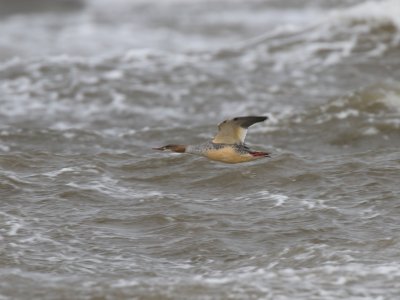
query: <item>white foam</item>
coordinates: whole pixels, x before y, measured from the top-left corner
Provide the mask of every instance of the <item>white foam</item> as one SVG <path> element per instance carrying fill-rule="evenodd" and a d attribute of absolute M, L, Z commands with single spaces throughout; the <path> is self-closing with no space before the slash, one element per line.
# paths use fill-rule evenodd
<path fill-rule="evenodd" d="M 23 226 L 19 223 L 11 223 L 11 225 L 10 229 L 8 233 L 9 236 L 13 236 L 17 234 L 18 230 Z M 7 224 L 10 224 L 8 221 Z"/>
<path fill-rule="evenodd" d="M 371 136 L 376 135 L 380 133 L 378 129 L 375 127 L 369 127 L 363 131 L 363 135 L 367 136 Z"/>
<path fill-rule="evenodd" d="M 222 274 L 195 276 L 192 280 L 193 282 L 202 283 L 213 286 L 224 286 L 228 285 L 241 286 L 245 286 L 247 290 L 254 290 L 265 295 L 278 290 L 280 297 L 274 297 L 270 299 L 310 299 L 310 295 L 324 295 L 324 299 L 353 299 L 358 299 L 361 294 L 364 298 L 378 299 L 374 295 L 390 292 L 390 295 L 399 288 L 398 280 L 400 279 L 399 265 L 396 263 L 389 265 L 371 265 L 352 263 L 334 265 L 326 263 L 320 266 L 301 268 L 284 268 L 264 269 L 244 268 Z M 365 287 L 378 282 L 382 288 L 377 287 L 373 289 L 365 289 Z M 380 284 L 385 281 L 391 283 L 391 289 Z M 289 284 L 291 288 L 282 293 L 280 289 Z M 260 294 L 257 298 L 264 298 Z M 346 284 L 351 281 L 351 285 Z"/>
<path fill-rule="evenodd" d="M 385 96 L 381 99 L 385 104 L 391 108 L 395 109 L 398 112 L 400 112 L 400 91 L 385 91 Z"/>
<path fill-rule="evenodd" d="M 108 80 L 118 80 L 124 77 L 124 72 L 120 70 L 113 70 L 108 72 L 107 72 L 102 75 L 102 77 Z"/>
<path fill-rule="evenodd" d="M 341 119 L 346 119 L 350 117 L 355 117 L 359 116 L 360 112 L 354 109 L 348 109 L 346 110 L 345 110 L 335 114 L 336 118 Z"/>
<path fill-rule="evenodd" d="M 114 198 L 120 198 L 124 199 L 128 198 L 132 199 L 136 199 L 140 202 L 143 202 L 151 200 L 159 200 L 165 197 L 176 199 L 180 199 L 180 196 L 176 194 L 166 194 L 160 191 L 152 190 L 154 191 L 139 191 L 133 187 L 125 187 L 120 185 L 118 180 L 115 179 L 103 174 L 89 182 L 71 181 L 65 184 L 65 185 L 75 189 L 80 189 L 96 191 L 103 194 L 111 196 Z"/>
<path fill-rule="evenodd" d="M 387 0 L 385 1 L 368 1 L 343 10 L 333 12 L 331 15 L 331 18 L 336 19 L 338 18 L 342 20 L 344 19 L 359 20 L 373 21 L 378 23 L 387 22 L 393 23 L 400 30 L 400 2 L 397 0 Z"/>
<path fill-rule="evenodd" d="M 285 70 L 297 69 L 297 71 L 314 67 L 320 69 L 338 64 L 351 55 L 357 55 L 357 60 L 367 59 L 371 57 L 378 57 L 382 55 L 391 47 L 397 47 L 400 42 L 400 2 L 396 0 L 387 0 L 385 1 L 370 1 L 350 7 L 332 11 L 320 11 L 318 18 L 313 18 L 311 24 L 287 28 L 283 27 L 267 33 L 248 41 L 247 45 L 241 46 L 242 49 L 250 49 L 244 53 L 243 60 L 244 67 L 251 66 L 251 69 L 258 65 L 260 61 L 267 61 L 273 63 L 272 69 L 279 73 Z M 388 33 L 389 40 L 378 33 L 374 36 L 374 28 L 384 27 L 388 25 L 394 25 L 398 32 Z M 301 86 L 302 81 L 298 79 L 292 82 Z M 370 37 L 370 43 L 363 42 Z M 273 49 L 278 45 L 279 52 Z M 293 79 L 297 77 L 292 74 Z M 304 74 L 301 78 L 307 77 Z M 296 68 L 291 67 L 296 64 Z"/>
<path fill-rule="evenodd" d="M 9 236 L 13 236 L 17 235 L 19 230 L 23 227 L 23 220 L 17 217 L 7 213 L 3 212 L 0 211 L 0 215 L 2 215 L 6 221 L 4 223 L 9 227 L 8 230 L 5 228 L 0 229 L 0 232 L 4 232 L 5 234 Z"/>
<path fill-rule="evenodd" d="M 254 193 L 243 196 L 238 197 L 238 199 L 243 199 L 243 198 L 247 200 L 257 199 L 270 200 L 275 201 L 275 203 L 274 207 L 282 206 L 289 198 L 288 196 L 281 194 L 274 194 L 266 190 L 261 190 Z"/>
<path fill-rule="evenodd" d="M 61 174 L 71 172 L 77 172 L 81 171 L 81 169 L 77 167 L 66 167 L 59 170 L 43 173 L 43 175 L 51 177 L 55 177 Z"/>
<path fill-rule="evenodd" d="M 282 206 L 286 201 L 287 199 L 288 201 L 289 197 L 285 195 L 275 194 L 274 195 L 270 195 L 270 199 L 271 197 L 272 199 L 277 201 L 275 205 L 276 206 Z"/>
<path fill-rule="evenodd" d="M 6 145 L 0 144 L 0 151 L 7 152 L 11 151 L 10 150 L 10 147 Z"/>
<path fill-rule="evenodd" d="M 115 288 L 130 287 L 136 286 L 140 284 L 140 281 L 133 279 L 121 279 L 116 282 L 111 284 L 111 286 Z"/>

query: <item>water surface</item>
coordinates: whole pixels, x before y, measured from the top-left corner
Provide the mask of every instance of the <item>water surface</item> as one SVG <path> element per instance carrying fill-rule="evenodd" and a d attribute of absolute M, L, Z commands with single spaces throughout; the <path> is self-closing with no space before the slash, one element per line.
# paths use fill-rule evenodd
<path fill-rule="evenodd" d="M 397 0 L 373 1 L 328 1 L 322 5 L 319 1 L 119 1 L 112 4 L 107 1 L 86 1 L 29 13 L 14 8 L 1 18 L 0 70 L 0 299 L 397 299 L 400 292 L 400 187 L 400 6 Z M 246 140 L 253 148 L 271 152 L 272 158 L 239 165 L 225 165 L 189 155 L 178 155 L 155 152 L 150 148 L 170 143 L 199 143 L 211 138 L 216 133 L 216 124 L 224 119 L 242 115 L 269 115 L 269 121 L 251 127 Z"/>

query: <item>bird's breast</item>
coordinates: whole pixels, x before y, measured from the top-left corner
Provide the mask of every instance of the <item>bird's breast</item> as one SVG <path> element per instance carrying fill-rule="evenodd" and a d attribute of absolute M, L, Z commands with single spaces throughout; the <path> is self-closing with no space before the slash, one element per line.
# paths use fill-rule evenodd
<path fill-rule="evenodd" d="M 204 152 L 204 156 L 212 160 L 219 161 L 227 163 L 239 163 L 253 160 L 255 159 L 251 154 L 247 153 L 241 153 L 232 147 L 222 147 L 224 148 L 216 149 L 210 149 Z"/>

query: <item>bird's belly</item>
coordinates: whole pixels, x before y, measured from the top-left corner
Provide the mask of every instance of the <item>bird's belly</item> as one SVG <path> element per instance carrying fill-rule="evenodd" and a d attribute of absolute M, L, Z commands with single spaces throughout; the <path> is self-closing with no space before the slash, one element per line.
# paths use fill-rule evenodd
<path fill-rule="evenodd" d="M 225 148 L 208 150 L 204 155 L 208 158 L 212 160 L 219 161 L 227 163 L 238 163 L 250 161 L 255 159 L 256 158 L 247 153 L 240 153 L 229 147 L 223 147 Z"/>

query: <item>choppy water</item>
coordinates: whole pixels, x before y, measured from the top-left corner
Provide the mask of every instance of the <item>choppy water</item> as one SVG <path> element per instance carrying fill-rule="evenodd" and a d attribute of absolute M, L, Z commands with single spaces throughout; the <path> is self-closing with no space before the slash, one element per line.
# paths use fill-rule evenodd
<path fill-rule="evenodd" d="M 16 6 L 3 11 L 0 26 L 0 299 L 398 299 L 400 292 L 400 6 L 399 0 L 370 1 L 270 1 L 118 1 L 74 2 L 69 9 L 63 1 L 59 7 L 28 14 Z M 255 148 L 270 151 L 273 158 L 240 165 L 225 165 L 188 155 L 154 153 L 150 148 L 168 143 L 199 143 L 211 137 L 223 118 L 251 114 L 269 115 L 270 121 L 251 127 L 246 141 Z"/>

